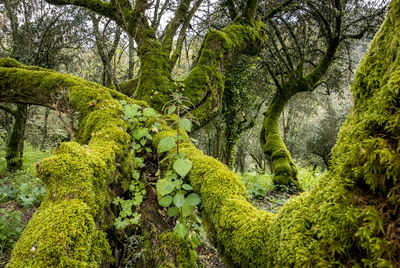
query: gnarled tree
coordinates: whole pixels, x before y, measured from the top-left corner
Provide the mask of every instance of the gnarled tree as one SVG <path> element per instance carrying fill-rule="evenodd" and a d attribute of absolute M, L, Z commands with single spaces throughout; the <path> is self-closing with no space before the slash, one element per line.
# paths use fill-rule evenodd
<path fill-rule="evenodd" d="M 185 135 L 180 150 L 185 153 L 194 165 L 189 175 L 189 180 L 202 199 L 203 220 L 209 235 L 217 244 L 220 251 L 233 266 L 247 267 L 356 265 L 381 266 L 389 267 L 398 265 L 400 257 L 399 234 L 399 180 L 400 175 L 399 148 L 400 52 L 398 44 L 400 37 L 400 0 L 393 0 L 384 24 L 372 43 L 369 51 L 358 68 L 352 90 L 355 98 L 354 106 L 340 132 L 339 139 L 333 151 L 332 166 L 325 179 L 313 190 L 294 197 L 276 214 L 258 210 L 248 200 L 248 194 L 236 175 L 218 161 L 201 153 Z M 34 67 L 27 67 L 10 60 L 1 60 L 0 65 L 0 101 L 23 103 L 29 102 L 49 106 L 52 94 L 66 96 L 63 100 L 80 112 L 80 126 L 77 140 L 84 146 L 75 142 L 62 144 L 53 157 L 44 161 L 39 167 L 39 172 L 48 189 L 45 200 L 34 216 L 15 247 L 9 267 L 78 266 L 99 266 L 109 251 L 103 230 L 107 225 L 104 208 L 108 207 L 110 200 L 108 184 L 123 178 L 123 169 L 126 149 L 129 144 L 129 137 L 126 132 L 126 124 L 121 117 L 122 110 L 114 98 L 130 101 L 127 97 L 119 93 L 81 79 Z M 158 143 L 162 137 L 176 135 L 176 130 L 166 129 L 154 136 L 154 144 Z M 181 259 L 169 265 L 188 266 L 194 263 Z M 211 44 L 212 36 L 221 37 L 223 31 L 209 35 L 205 42 Z M 234 25 L 235 29 L 250 26 Z"/>
<path fill-rule="evenodd" d="M 275 94 L 265 113 L 262 129 L 260 135 L 260 142 L 264 152 L 271 165 L 271 169 L 274 174 L 273 182 L 277 185 L 292 185 L 299 187 L 297 179 L 297 170 L 290 153 L 287 149 L 280 133 L 279 118 L 285 106 L 292 97 L 301 92 L 310 92 L 319 87 L 324 87 L 324 79 L 332 64 L 337 61 L 339 52 L 349 49 L 348 41 L 352 39 L 359 39 L 377 29 L 380 19 L 383 15 L 386 7 L 385 1 L 368 1 L 339 0 L 319 1 L 307 0 L 309 1 L 288 1 L 291 5 L 285 11 L 271 18 L 266 16 L 265 21 L 269 38 L 266 46 L 263 64 L 268 71 L 276 89 Z"/>

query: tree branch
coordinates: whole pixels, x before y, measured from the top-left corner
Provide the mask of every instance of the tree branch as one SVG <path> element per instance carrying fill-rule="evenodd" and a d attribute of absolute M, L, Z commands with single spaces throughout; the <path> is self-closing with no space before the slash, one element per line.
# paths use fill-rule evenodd
<path fill-rule="evenodd" d="M 282 4 L 270 11 L 270 13 L 269 13 L 262 18 L 262 21 L 267 21 L 271 19 L 278 13 L 282 11 L 287 7 L 292 4 L 295 0 L 286 0 L 286 1 L 282 3 Z"/>
<path fill-rule="evenodd" d="M 181 0 L 181 1 L 175 13 L 175 15 L 168 25 L 161 43 L 163 49 L 166 53 L 170 53 L 172 49 L 173 40 L 179 27 L 185 20 L 186 15 L 189 9 L 191 1 L 193 0 Z"/>
<path fill-rule="evenodd" d="M 186 35 L 186 31 L 190 24 L 190 22 L 195 13 L 203 1 L 204 0 L 197 0 L 194 6 L 186 17 L 184 22 L 182 26 L 178 37 L 177 44 L 172 56 L 171 57 L 171 68 L 174 66 L 181 53 L 182 48 Z"/>
<path fill-rule="evenodd" d="M 0 109 L 14 116 L 16 116 L 17 112 L 17 110 L 14 110 L 7 106 L 3 104 L 0 104 Z"/>
<path fill-rule="evenodd" d="M 117 20 L 115 16 L 115 8 L 112 3 L 116 1 L 112 1 L 109 3 L 105 2 L 101 0 L 46 0 L 47 3 L 58 5 L 71 5 L 83 7 L 105 16 L 112 19 Z"/>
<path fill-rule="evenodd" d="M 238 15 L 238 14 L 237 10 L 235 6 L 234 0 L 227 0 L 223 2 L 225 3 L 223 4 L 227 4 L 225 5 L 227 6 L 229 15 L 232 21 L 236 20 L 235 19 Z"/>

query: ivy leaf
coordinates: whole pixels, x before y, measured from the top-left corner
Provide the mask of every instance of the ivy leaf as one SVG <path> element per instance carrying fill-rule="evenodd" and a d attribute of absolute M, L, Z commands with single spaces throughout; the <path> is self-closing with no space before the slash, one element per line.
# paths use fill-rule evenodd
<path fill-rule="evenodd" d="M 183 206 L 185 199 L 184 195 L 182 193 L 178 193 L 174 195 L 173 202 L 177 208 L 179 208 Z"/>
<path fill-rule="evenodd" d="M 186 225 L 182 223 L 180 223 L 176 225 L 174 229 L 174 233 L 176 234 L 183 239 L 188 235 L 188 229 Z"/>
<path fill-rule="evenodd" d="M 162 138 L 159 143 L 159 149 L 160 153 L 166 152 L 171 150 L 175 145 L 176 143 L 175 138 L 171 136 L 167 136 L 167 137 Z"/>
<path fill-rule="evenodd" d="M 200 205 L 201 200 L 199 196 L 196 193 L 192 193 L 187 196 L 186 201 L 189 205 L 194 206 L 198 205 L 199 203 Z"/>
<path fill-rule="evenodd" d="M 192 124 L 190 120 L 186 119 L 181 119 L 179 122 L 179 127 L 184 130 L 188 132 L 190 132 L 192 127 Z"/>
<path fill-rule="evenodd" d="M 168 215 L 169 217 L 173 217 L 177 215 L 178 215 L 179 211 L 179 209 L 177 207 L 173 206 L 174 207 L 169 207 L 168 210 Z"/>
<path fill-rule="evenodd" d="M 157 193 L 162 196 L 164 196 L 170 194 L 175 188 L 175 183 L 172 182 L 165 179 L 163 179 L 158 181 L 157 180 L 156 187 Z"/>
<path fill-rule="evenodd" d="M 186 159 L 185 159 L 179 158 L 181 159 L 177 159 L 173 164 L 173 168 L 176 172 L 177 173 L 182 177 L 184 177 L 188 174 L 192 167 L 192 163 L 190 160 Z"/>
<path fill-rule="evenodd" d="M 171 204 L 173 199 L 172 196 L 168 195 L 166 196 L 165 196 L 159 200 L 159 205 L 163 207 L 169 207 Z"/>
<path fill-rule="evenodd" d="M 183 184 L 182 187 L 183 189 L 189 191 L 193 189 L 191 185 L 187 184 Z"/>

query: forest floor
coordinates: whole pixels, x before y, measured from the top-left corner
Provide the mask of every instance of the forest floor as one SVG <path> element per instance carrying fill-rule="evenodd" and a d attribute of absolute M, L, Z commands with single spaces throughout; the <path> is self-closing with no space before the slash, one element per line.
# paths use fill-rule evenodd
<path fill-rule="evenodd" d="M 26 209 L 14 201 L 8 201 L 4 203 L 0 203 L 0 218 L 4 218 L 0 224 L 1 232 L 7 232 L 7 236 L 3 235 L 1 238 L 2 248 L 0 248 L 0 267 L 5 267 L 9 260 L 11 256 L 11 243 L 15 243 L 20 234 L 34 214 L 37 208 L 37 207 L 26 208 Z M 2 227 L 3 223 L 9 225 L 7 226 L 3 226 Z"/>

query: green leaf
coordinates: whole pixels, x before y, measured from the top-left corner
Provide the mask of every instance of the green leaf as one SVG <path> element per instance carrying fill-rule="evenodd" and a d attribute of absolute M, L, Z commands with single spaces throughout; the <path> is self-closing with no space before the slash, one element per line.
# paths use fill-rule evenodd
<path fill-rule="evenodd" d="M 171 136 L 167 136 L 167 137 L 162 138 L 159 143 L 159 152 L 161 153 L 169 151 L 174 147 L 176 143 L 175 138 Z"/>
<path fill-rule="evenodd" d="M 129 220 L 127 219 L 125 219 L 122 221 L 121 217 L 119 217 L 115 219 L 114 224 L 116 228 L 116 229 L 120 230 L 123 229 L 129 225 Z"/>
<path fill-rule="evenodd" d="M 147 128 L 136 128 L 135 130 L 134 128 L 133 134 L 132 132 L 134 138 L 137 140 L 141 140 L 140 139 L 148 134 L 149 134 L 149 129 Z"/>
<path fill-rule="evenodd" d="M 176 225 L 174 229 L 174 233 L 175 233 L 180 237 L 184 239 L 188 234 L 188 229 L 186 225 L 182 223 L 180 223 Z"/>
<path fill-rule="evenodd" d="M 140 176 L 140 172 L 138 170 L 134 170 L 132 173 L 132 177 L 137 180 L 139 180 Z"/>
<path fill-rule="evenodd" d="M 174 207 L 169 207 L 168 210 L 168 215 L 169 217 L 173 217 L 179 214 L 179 209 L 177 207 L 173 206 Z"/>
<path fill-rule="evenodd" d="M 140 108 L 141 107 L 135 104 L 132 104 L 124 106 L 124 111 L 125 117 L 131 119 L 140 115 L 141 115 L 141 112 L 139 110 Z"/>
<path fill-rule="evenodd" d="M 179 158 L 181 159 L 177 159 L 173 164 L 173 169 L 182 177 L 184 177 L 188 174 L 192 167 L 192 163 L 190 160 L 186 159 L 185 159 Z"/>
<path fill-rule="evenodd" d="M 182 187 L 183 189 L 189 191 L 193 189 L 191 185 L 187 184 L 183 184 Z"/>
<path fill-rule="evenodd" d="M 175 111 L 177 107 L 174 105 L 168 108 L 168 114 L 170 115 L 175 112 Z"/>
<path fill-rule="evenodd" d="M 190 132 L 192 127 L 192 122 L 190 120 L 186 119 L 181 119 L 179 122 L 179 127 L 184 130 L 188 132 Z"/>
<path fill-rule="evenodd" d="M 191 235 L 191 241 L 194 245 L 196 247 L 200 245 L 201 245 L 201 243 L 196 237 L 196 235 Z"/>
<path fill-rule="evenodd" d="M 192 193 L 187 196 L 186 201 L 189 205 L 194 206 L 198 205 L 199 203 L 200 205 L 201 200 L 199 196 L 196 193 Z"/>
<path fill-rule="evenodd" d="M 194 206 L 188 204 L 187 200 L 185 200 L 184 205 L 182 207 L 182 215 L 183 217 L 187 217 L 191 215 L 194 211 Z"/>
<path fill-rule="evenodd" d="M 175 195 L 173 199 L 173 202 L 177 208 L 179 208 L 183 206 L 185 199 L 184 195 L 180 193 L 179 193 L 175 194 Z"/>
<path fill-rule="evenodd" d="M 165 196 L 159 200 L 159 205 L 163 207 L 169 207 L 171 205 L 173 197 L 172 199 L 172 196 L 168 195 L 166 196 Z"/>
<path fill-rule="evenodd" d="M 170 180 L 176 180 L 178 177 L 176 173 L 172 170 L 168 170 L 165 175 L 166 178 Z"/>
<path fill-rule="evenodd" d="M 156 117 L 157 115 L 156 111 L 154 109 L 150 108 L 145 108 L 143 111 L 143 115 L 146 117 Z"/>
<path fill-rule="evenodd" d="M 160 179 L 162 180 L 157 181 L 156 186 L 157 193 L 162 196 L 164 196 L 170 194 L 175 188 L 175 183 L 172 182 L 165 179 Z"/>

